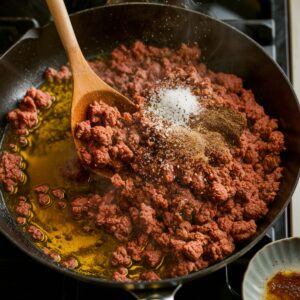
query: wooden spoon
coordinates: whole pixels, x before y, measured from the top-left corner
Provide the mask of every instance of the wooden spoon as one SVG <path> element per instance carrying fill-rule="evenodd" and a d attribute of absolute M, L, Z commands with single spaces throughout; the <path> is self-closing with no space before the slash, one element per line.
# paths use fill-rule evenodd
<path fill-rule="evenodd" d="M 63 0 L 47 0 L 47 4 L 52 15 L 61 40 L 69 59 L 73 75 L 73 91 L 71 113 L 71 127 L 76 149 L 81 160 L 82 158 L 80 149 L 85 146 L 75 136 L 76 125 L 80 122 L 86 120 L 86 112 L 89 105 L 95 101 L 101 100 L 111 106 L 115 106 L 122 112 L 128 111 L 132 113 L 135 109 L 135 105 L 127 98 L 111 87 L 98 77 L 96 73 L 91 68 L 85 59 L 82 53 L 77 40 L 68 14 Z M 112 175 L 112 171 L 102 168 L 104 169 L 90 169 L 98 175 L 109 177 Z"/>

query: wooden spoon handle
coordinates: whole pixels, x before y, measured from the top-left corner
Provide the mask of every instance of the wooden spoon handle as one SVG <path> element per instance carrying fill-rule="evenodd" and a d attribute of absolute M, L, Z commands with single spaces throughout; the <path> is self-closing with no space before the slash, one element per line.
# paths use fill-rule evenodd
<path fill-rule="evenodd" d="M 67 53 L 71 66 L 73 74 L 76 75 L 75 73 L 81 73 L 83 68 L 88 67 L 88 65 L 84 58 L 84 57 L 81 51 L 73 29 L 66 7 L 63 0 L 46 0 L 47 4 L 50 11 L 54 19 L 54 22 L 64 47 Z"/>

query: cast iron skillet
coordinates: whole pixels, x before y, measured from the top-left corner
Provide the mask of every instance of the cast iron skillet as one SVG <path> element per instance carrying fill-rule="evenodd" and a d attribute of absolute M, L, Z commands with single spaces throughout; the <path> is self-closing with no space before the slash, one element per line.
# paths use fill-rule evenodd
<path fill-rule="evenodd" d="M 261 47 L 243 34 L 223 23 L 205 15 L 178 7 L 155 4 L 133 3 L 96 8 L 84 11 L 73 15 L 71 19 L 80 44 L 86 57 L 91 57 L 102 52 L 108 52 L 121 43 L 129 44 L 137 38 L 149 44 L 159 46 L 178 47 L 182 42 L 189 43 L 198 42 L 203 52 L 202 56 L 210 69 L 217 71 L 222 71 L 236 74 L 244 78 L 246 86 L 253 90 L 259 102 L 263 104 L 267 113 L 279 119 L 281 129 L 285 135 L 286 150 L 283 156 L 284 175 L 280 190 L 266 217 L 260 222 L 256 235 L 246 243 L 239 246 L 234 254 L 208 268 L 180 278 L 164 279 L 158 282 L 147 282 L 123 283 L 110 280 L 85 276 L 63 268 L 54 263 L 34 246 L 27 235 L 23 234 L 15 223 L 6 207 L 2 193 L 0 198 L 0 228 L 3 234 L 29 255 L 44 264 L 66 274 L 88 282 L 125 288 L 133 291 L 138 299 L 172 299 L 176 288 L 184 282 L 204 276 L 218 270 L 247 252 L 252 247 L 263 237 L 270 226 L 276 221 L 287 205 L 297 181 L 300 164 L 300 116 L 298 104 L 296 97 L 289 82 L 275 62 L 265 53 Z M 15 107 L 18 101 L 23 95 L 26 89 L 33 85 L 38 86 L 42 81 L 43 72 L 47 66 L 57 67 L 66 62 L 65 53 L 60 43 L 54 25 L 50 24 L 42 29 L 31 31 L 5 54 L 0 61 L 0 108 L 1 116 L 0 133 L 2 137 L 6 126 L 5 116 L 8 111 Z"/>

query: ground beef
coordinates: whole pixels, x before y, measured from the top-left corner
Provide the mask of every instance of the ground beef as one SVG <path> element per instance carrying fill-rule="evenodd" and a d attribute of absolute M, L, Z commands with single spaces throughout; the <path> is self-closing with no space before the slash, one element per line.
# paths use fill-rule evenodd
<path fill-rule="evenodd" d="M 49 195 L 48 194 L 40 193 L 37 196 L 37 200 L 40 205 L 42 206 L 46 206 L 50 204 L 51 200 Z"/>
<path fill-rule="evenodd" d="M 55 190 L 51 190 L 53 191 L 51 192 L 54 197 L 59 200 L 60 200 L 64 199 L 65 195 L 65 191 L 62 189 L 53 189 Z"/>
<path fill-rule="evenodd" d="M 33 239 L 37 241 L 41 241 L 44 240 L 44 235 L 42 231 L 37 227 L 33 225 L 29 225 L 27 229 L 27 232 L 31 235 Z"/>
<path fill-rule="evenodd" d="M 74 199 L 73 200 L 71 204 L 71 211 L 75 218 L 79 219 L 84 216 L 92 216 L 96 217 L 96 216 L 98 209 L 97 205 L 102 202 L 102 197 L 98 196 L 100 195 L 96 195 L 93 197 L 88 197 L 84 196 L 78 197 Z"/>
<path fill-rule="evenodd" d="M 249 220 L 251 221 L 238 221 L 233 223 L 231 231 L 231 234 L 235 241 L 243 241 L 248 239 L 255 234 L 257 227 L 257 226 L 254 220 Z"/>
<path fill-rule="evenodd" d="M 242 89 L 243 88 L 242 79 L 232 74 L 228 74 L 220 72 L 213 76 L 214 81 L 223 86 L 228 90 L 237 93 L 239 93 Z"/>
<path fill-rule="evenodd" d="M 267 214 L 268 210 L 266 203 L 264 201 L 260 200 L 255 201 L 255 199 L 252 199 L 254 200 L 250 202 L 245 205 L 245 209 L 244 212 L 245 218 L 257 220 L 263 217 Z"/>
<path fill-rule="evenodd" d="M 128 253 L 132 259 L 132 260 L 137 262 L 142 260 L 142 256 L 143 248 L 139 245 L 137 241 L 130 241 L 126 246 L 127 251 Z"/>
<path fill-rule="evenodd" d="M 162 259 L 162 252 L 159 250 L 146 250 L 143 254 L 144 257 L 147 265 L 151 268 L 157 267 L 161 261 Z"/>
<path fill-rule="evenodd" d="M 170 276 L 175 277 L 180 276 L 184 276 L 196 270 L 196 266 L 195 263 L 189 260 L 182 256 L 180 256 L 175 259 L 173 259 L 171 271 L 170 269 Z"/>
<path fill-rule="evenodd" d="M 263 107 L 257 103 L 252 92 L 244 88 L 242 79 L 232 74 L 213 72 L 200 62 L 201 52 L 197 45 L 191 46 L 183 45 L 177 49 L 149 47 L 138 41 L 128 48 L 123 45 L 112 51 L 110 59 L 91 63 L 92 68 L 108 83 L 135 102 L 137 110 L 133 113 L 123 112 L 99 100 L 90 104 L 86 113 L 86 119 L 76 125 L 75 136 L 83 145 L 79 151 L 84 165 L 77 160 L 68 161 L 61 169 L 63 176 L 75 182 L 89 182 L 89 173 L 84 167 L 100 169 L 106 167 L 112 171 L 111 181 L 113 188 L 105 194 L 75 195 L 70 201 L 71 212 L 74 218 L 97 227 L 114 236 L 119 243 L 111 257 L 111 265 L 114 269 L 113 278 L 122 281 L 129 280 L 130 266 L 136 263 L 144 267 L 140 275 L 140 280 L 159 280 L 159 265 L 163 263 L 163 277 L 183 276 L 206 267 L 232 254 L 237 244 L 253 237 L 257 230 L 256 222 L 268 213 L 268 206 L 274 199 L 279 188 L 282 171 L 280 164 L 280 154 L 284 149 L 284 136 L 278 129 L 278 122 L 265 114 Z M 170 86 L 170 81 L 188 88 L 201 100 L 201 105 L 207 110 L 229 110 L 244 124 L 238 134 L 232 134 L 229 140 L 222 123 L 218 128 L 211 127 L 211 132 L 226 142 L 227 148 L 222 151 L 212 151 L 208 146 L 204 150 L 206 159 L 183 156 L 181 150 L 166 148 L 161 135 L 145 111 L 151 94 L 163 84 Z M 8 118 L 18 135 L 25 136 L 38 124 L 38 110 L 49 107 L 54 99 L 50 95 L 32 88 L 27 93 L 17 109 L 9 113 Z M 20 168 L 21 160 L 18 156 L 4 152 L 0 161 L 0 180 L 7 191 L 13 191 L 14 187 L 24 179 Z M 59 82 L 70 79 L 71 73 L 69 68 L 64 66 L 59 71 L 49 68 L 46 73 L 48 80 Z M 17 210 L 20 219 L 28 217 L 29 209 L 26 202 L 20 200 Z M 26 229 L 38 241 L 44 238 L 43 233 L 33 224 Z M 34 188 L 41 203 L 48 197 L 48 188 L 41 186 Z M 70 257 L 61 262 L 62 266 L 73 269 L 78 266 L 77 259 Z M 64 190 L 52 190 L 52 195 L 60 201 L 64 198 Z M 58 205 L 65 206 L 66 202 L 58 201 Z"/>
<path fill-rule="evenodd" d="M 54 98 L 48 93 L 32 87 L 28 89 L 23 99 L 19 102 L 19 107 L 15 109 L 8 113 L 8 120 L 12 125 L 15 129 L 17 134 L 22 135 L 26 135 L 29 133 L 28 131 L 37 125 L 39 121 L 38 117 L 38 113 L 39 109 L 48 108 L 53 104 Z"/>
<path fill-rule="evenodd" d="M 177 50 L 155 48 L 136 42 L 131 48 L 119 47 L 112 52 L 112 59 L 98 67 L 96 63 L 91 66 L 110 84 L 135 101 L 138 105 L 135 113 L 122 113 L 115 107 L 111 107 L 100 101 L 92 103 L 89 107 L 86 120 L 76 125 L 76 137 L 86 146 L 80 150 L 86 163 L 90 168 L 107 167 L 115 172 L 111 180 L 117 191 L 114 198 L 110 203 L 100 204 L 95 223 L 118 238 L 121 222 L 122 230 L 120 241 L 127 243 L 116 250 L 113 257 L 114 265 L 126 265 L 133 261 L 143 261 L 149 268 L 155 268 L 163 255 L 168 262 L 167 269 L 168 276 L 182 276 L 220 260 L 234 252 L 236 243 L 249 239 L 256 233 L 256 221 L 268 213 L 268 204 L 273 201 L 279 186 L 278 182 L 281 174 L 279 153 L 284 149 L 284 137 L 278 130 L 277 121 L 266 116 L 262 107 L 256 103 L 253 93 L 244 89 L 242 80 L 235 75 L 222 73 L 214 73 L 199 62 L 200 48 L 183 46 Z M 161 164 L 158 157 L 167 157 L 158 147 L 162 140 L 144 111 L 149 90 L 156 88 L 156 80 L 176 79 L 177 83 L 188 84 L 201 97 L 202 105 L 207 108 L 231 108 L 248 127 L 243 129 L 239 135 L 234 135 L 235 143 L 228 152 L 207 151 L 208 161 L 198 161 L 180 158 L 180 153 L 175 153 Z M 147 235 L 152 249 L 142 250 L 136 239 L 141 231 Z M 75 215 L 90 210 L 83 201 L 81 206 L 76 208 Z M 74 199 L 72 207 L 78 206 L 78 200 Z M 147 278 L 146 272 L 141 278 Z"/>
<path fill-rule="evenodd" d="M 207 249 L 207 252 L 210 257 L 210 259 L 213 259 L 213 261 L 217 261 L 221 260 L 229 254 L 233 252 L 235 248 L 233 241 L 227 238 L 224 238 L 214 243 L 209 245 Z M 249 232 L 249 237 L 254 234 L 252 231 L 250 234 Z"/>
<path fill-rule="evenodd" d="M 114 280 L 119 281 L 128 281 L 129 279 L 127 278 L 128 272 L 128 270 L 126 268 L 122 267 L 117 270 L 119 271 L 114 272 L 113 277 Z"/>
<path fill-rule="evenodd" d="M 113 266 L 122 266 L 126 267 L 131 264 L 131 259 L 127 252 L 126 248 L 124 246 L 120 246 L 113 252 L 112 257 L 112 261 L 111 261 Z"/>
<path fill-rule="evenodd" d="M 159 280 L 160 278 L 154 271 L 151 271 L 147 272 L 141 273 L 140 278 L 140 280 L 144 280 L 151 281 Z"/>
<path fill-rule="evenodd" d="M 26 147 L 27 146 L 29 142 L 27 138 L 23 136 L 20 136 L 19 141 L 20 146 L 22 147 Z"/>
<path fill-rule="evenodd" d="M 61 257 L 58 253 L 54 251 L 49 249 L 50 248 L 45 247 L 44 246 L 43 251 L 48 257 L 55 262 L 59 262 L 61 261 Z"/>
<path fill-rule="evenodd" d="M 19 200 L 15 210 L 17 215 L 24 217 L 29 217 L 31 213 L 30 208 L 31 208 L 30 204 L 26 202 L 26 198 L 24 197 L 19 197 Z"/>
<path fill-rule="evenodd" d="M 58 71 L 54 69 L 49 67 L 45 72 L 45 76 L 48 82 L 60 82 L 68 80 L 71 78 L 71 73 L 70 69 L 66 66 L 62 66 Z"/>
<path fill-rule="evenodd" d="M 132 223 L 129 217 L 125 215 L 126 216 L 122 216 L 114 215 L 113 210 L 115 209 L 111 210 L 108 206 L 108 211 L 103 205 L 99 210 L 99 212 L 97 216 L 96 225 L 100 227 L 104 227 L 105 228 L 107 232 L 111 233 L 120 241 L 124 241 L 128 240 L 133 228 Z M 101 208 L 104 208 L 103 211 Z"/>
<path fill-rule="evenodd" d="M 67 202 L 59 201 L 58 200 L 57 205 L 60 209 L 62 209 L 66 208 L 67 204 L 65 203 Z"/>
<path fill-rule="evenodd" d="M 37 185 L 39 186 L 35 186 L 33 189 L 37 195 L 37 199 L 38 203 L 42 206 L 46 206 L 50 204 L 51 200 L 50 196 L 47 194 L 49 190 L 49 186 L 45 185 Z"/>
<path fill-rule="evenodd" d="M 2 183 L 6 192 L 12 193 L 17 185 L 23 183 L 26 177 L 22 170 L 22 157 L 18 155 L 12 154 L 8 152 L 4 151 L 1 156 L 0 159 L 0 183 Z"/>
<path fill-rule="evenodd" d="M 37 194 L 41 193 L 45 194 L 48 193 L 49 189 L 49 186 L 45 185 L 38 185 L 37 187 L 36 185 L 33 189 Z"/>
<path fill-rule="evenodd" d="M 17 131 L 16 132 L 21 134 L 26 132 L 21 130 L 29 129 L 37 125 L 38 121 L 38 117 L 36 108 L 35 107 L 35 111 L 26 111 L 18 108 L 8 113 L 8 120 L 14 127 Z"/>
<path fill-rule="evenodd" d="M 131 233 L 133 228 L 131 220 L 129 216 L 130 215 L 120 214 L 121 211 L 119 207 L 113 204 L 114 197 L 112 196 L 115 194 L 107 194 L 111 196 L 109 197 L 100 198 L 94 203 L 97 205 L 93 206 L 97 211 L 95 211 L 96 225 L 101 228 L 104 228 L 107 232 L 111 233 L 120 241 L 127 241 Z M 74 216 L 81 217 L 83 212 L 91 212 L 91 209 L 86 209 L 86 205 L 91 205 L 92 196 L 91 198 L 87 198 L 83 197 L 75 199 L 71 204 L 72 209 Z"/>
<path fill-rule="evenodd" d="M 125 181 L 123 180 L 122 179 L 120 175 L 116 173 L 117 174 L 115 174 L 111 177 L 111 181 L 114 186 L 118 188 L 121 188 L 119 187 L 125 186 Z"/>
<path fill-rule="evenodd" d="M 202 245 L 203 245 L 202 241 L 191 241 L 187 243 L 183 246 L 183 251 L 184 253 L 190 260 L 195 261 L 198 259 L 199 259 L 203 252 L 203 248 Z"/>
<path fill-rule="evenodd" d="M 226 216 L 218 218 L 217 222 L 220 229 L 226 232 L 226 233 L 230 233 L 233 223 L 233 222 L 230 217 L 231 216 Z"/>
<path fill-rule="evenodd" d="M 17 224 L 22 226 L 26 224 L 26 220 L 27 222 L 26 218 L 22 217 L 17 217 L 16 220 Z"/>
<path fill-rule="evenodd" d="M 42 91 L 33 87 L 31 87 L 31 88 L 27 90 L 26 96 L 29 97 L 34 100 L 34 102 L 37 108 L 49 108 L 52 104 L 54 100 L 54 96 L 53 98 L 49 93 L 45 92 Z M 22 104 L 22 103 L 23 102 L 19 103 Z"/>
<path fill-rule="evenodd" d="M 69 257 L 61 261 L 61 263 L 60 263 L 62 267 L 73 270 L 73 269 L 77 268 L 79 264 L 76 258 L 72 257 Z"/>

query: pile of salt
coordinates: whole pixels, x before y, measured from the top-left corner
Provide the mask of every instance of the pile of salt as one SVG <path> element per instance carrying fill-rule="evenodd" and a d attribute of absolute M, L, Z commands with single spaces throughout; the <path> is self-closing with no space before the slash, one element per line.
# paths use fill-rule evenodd
<path fill-rule="evenodd" d="M 161 89 L 153 95 L 150 100 L 150 105 L 146 108 L 146 112 L 151 114 L 152 117 L 157 124 L 158 127 L 165 127 L 166 123 L 167 123 L 169 127 L 178 126 L 187 126 L 192 115 L 196 115 L 200 112 L 201 108 L 196 96 L 192 94 L 190 88 L 179 87 L 174 89 L 169 89 L 165 88 Z"/>

